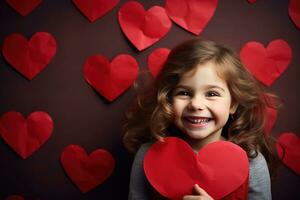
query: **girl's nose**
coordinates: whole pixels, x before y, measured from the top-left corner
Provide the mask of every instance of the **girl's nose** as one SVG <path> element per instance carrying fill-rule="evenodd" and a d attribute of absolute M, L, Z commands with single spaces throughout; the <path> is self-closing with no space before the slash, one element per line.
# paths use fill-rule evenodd
<path fill-rule="evenodd" d="M 200 98 L 195 98 L 195 97 L 191 99 L 189 103 L 188 108 L 192 110 L 203 110 L 205 108 L 205 104 L 204 100 Z"/>

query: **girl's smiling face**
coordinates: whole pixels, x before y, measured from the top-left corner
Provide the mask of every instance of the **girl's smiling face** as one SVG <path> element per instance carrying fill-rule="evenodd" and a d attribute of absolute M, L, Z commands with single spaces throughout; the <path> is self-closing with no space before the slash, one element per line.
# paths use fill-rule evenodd
<path fill-rule="evenodd" d="M 217 73 L 214 62 L 207 62 L 197 66 L 196 69 L 183 75 L 183 76 L 175 88 L 172 94 L 172 107 L 174 114 L 174 123 L 182 132 L 186 134 L 186 139 L 194 149 L 198 150 L 206 144 L 216 141 L 221 140 L 221 134 L 223 126 L 225 125 L 228 119 L 229 115 L 234 113 L 237 106 L 232 106 L 232 101 L 230 93 L 226 83 Z"/>

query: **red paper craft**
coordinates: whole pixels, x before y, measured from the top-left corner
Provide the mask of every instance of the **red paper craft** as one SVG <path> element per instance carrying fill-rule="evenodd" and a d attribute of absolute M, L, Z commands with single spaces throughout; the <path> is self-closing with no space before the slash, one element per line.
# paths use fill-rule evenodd
<path fill-rule="evenodd" d="M 170 52 L 170 49 L 164 48 L 157 48 L 159 49 L 155 49 L 148 57 L 148 67 L 153 77 L 156 78 L 157 76 L 161 70 L 163 66 L 163 65 L 167 58 Z"/>
<path fill-rule="evenodd" d="M 292 20 L 299 29 L 300 29 L 300 1 L 298 0 L 290 0 L 289 3 L 289 10 L 288 8 L 289 16 L 290 16 Z"/>
<path fill-rule="evenodd" d="M 300 175 L 300 141 L 299 137 L 295 134 L 291 132 L 289 132 L 281 134 L 277 141 L 276 146 L 278 155 L 282 162 L 288 167 L 292 170 L 299 175 Z"/>
<path fill-rule="evenodd" d="M 260 81 L 267 86 L 271 86 L 274 81 L 280 77 L 282 73 L 286 70 L 291 60 L 292 56 L 292 51 L 288 43 L 283 40 L 278 39 L 273 41 L 269 44 L 267 48 L 266 48 L 261 44 L 257 42 L 252 41 L 245 44 L 242 48 L 240 52 L 240 57 L 242 62 L 255 77 Z"/>
<path fill-rule="evenodd" d="M 77 145 L 68 145 L 63 151 L 61 155 L 61 162 L 63 167 L 68 175 L 71 179 L 79 188 L 82 193 L 85 193 L 89 191 L 105 181 L 109 177 L 110 177 L 113 171 L 114 171 L 115 163 L 114 159 L 111 154 L 107 151 L 102 149 L 98 149 L 94 151 L 88 156 L 83 148 Z"/>
<path fill-rule="evenodd" d="M 32 12 L 42 1 L 43 0 L 6 0 L 6 1 L 13 9 L 17 11 L 20 15 L 25 16 Z"/>
<path fill-rule="evenodd" d="M 143 7 L 140 3 L 133 1 L 129 1 L 123 5 L 119 11 L 118 17 L 120 25 L 122 30 L 126 36 L 135 47 L 140 51 L 150 46 L 159 40 L 168 33 L 170 29 L 172 24 L 169 18 L 166 13 L 164 8 L 157 6 L 152 7 L 146 12 Z"/>
<path fill-rule="evenodd" d="M 12 65 L 13 67 L 27 78 L 31 80 L 45 68 L 54 56 L 56 52 L 56 41 L 51 34 L 44 32 L 38 32 L 33 35 L 31 39 L 28 42 L 25 37 L 20 34 L 12 34 L 5 38 L 2 50 L 4 56 L 8 63 Z"/>
<path fill-rule="evenodd" d="M 230 142 L 222 141 L 211 143 L 205 146 L 196 154 L 186 142 L 178 138 L 172 137 L 166 137 L 163 142 L 157 142 L 152 145 L 146 154 L 144 160 L 144 169 L 147 178 L 153 187 L 165 197 L 173 199 L 182 199 L 183 195 L 193 194 L 193 185 L 197 183 L 202 188 L 215 199 L 219 199 L 222 198 L 236 190 L 248 180 L 249 170 L 249 165 L 247 155 L 240 147 Z"/>
<path fill-rule="evenodd" d="M 112 101 L 125 91 L 125 90 L 129 88 L 132 83 L 136 80 L 138 73 L 138 64 L 134 58 L 129 55 L 121 54 L 114 58 L 110 64 L 106 57 L 101 55 L 97 55 L 89 57 L 86 61 L 84 65 L 84 76 L 86 81 L 98 92 L 104 96 L 107 100 Z"/>
<path fill-rule="evenodd" d="M 90 22 L 94 22 L 94 21 L 103 16 L 112 9 L 119 3 L 119 0 L 73 0 L 73 2 L 78 8 L 90 21 Z"/>
<path fill-rule="evenodd" d="M 24 198 L 22 196 L 18 195 L 12 195 L 8 197 L 4 200 L 24 200 Z"/>
<path fill-rule="evenodd" d="M 202 32 L 214 14 L 218 3 L 218 0 L 166 0 L 165 8 L 170 18 L 177 24 L 188 31 L 194 33 L 192 34 L 198 35 Z"/>
<path fill-rule="evenodd" d="M 31 113 L 25 120 L 20 112 L 10 111 L 2 116 L 0 120 L 0 129 L 1 135 L 4 140 L 9 145 L 24 159 L 25 159 L 38 149 L 48 140 L 52 133 L 53 127 L 53 122 L 51 118 L 47 113 L 38 111 Z"/>

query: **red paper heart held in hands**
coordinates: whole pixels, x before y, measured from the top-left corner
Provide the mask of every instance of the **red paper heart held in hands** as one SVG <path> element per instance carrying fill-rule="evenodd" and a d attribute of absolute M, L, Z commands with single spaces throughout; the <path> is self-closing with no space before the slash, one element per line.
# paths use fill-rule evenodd
<path fill-rule="evenodd" d="M 63 151 L 61 155 L 61 162 L 63 167 L 68 175 L 75 184 L 79 187 L 80 191 L 84 193 L 89 191 L 97 186 L 103 182 L 109 177 L 110 177 L 113 171 L 114 171 L 115 163 L 114 159 L 111 154 L 107 151 L 102 149 L 98 149 L 94 151 L 88 156 L 83 148 L 77 145 L 68 145 Z"/>
<path fill-rule="evenodd" d="M 89 20 L 89 21 L 93 22 L 99 18 L 103 16 L 116 6 L 119 2 L 119 0 L 77 0 L 73 0 L 73 2 L 78 8 Z"/>
<path fill-rule="evenodd" d="M 125 91 L 125 90 L 129 88 L 132 83 L 136 80 L 138 73 L 138 64 L 132 56 L 123 54 L 117 56 L 113 59 L 111 63 L 105 57 L 101 55 L 97 55 L 89 57 L 86 61 L 84 65 L 84 75 L 85 79 L 93 88 L 107 99 L 107 100 L 112 101 Z"/>
<path fill-rule="evenodd" d="M 257 42 L 249 42 L 245 44 L 242 48 L 240 52 L 240 57 L 242 62 L 253 75 L 260 81 L 267 86 L 271 86 L 274 81 L 280 77 L 282 73 L 286 70 L 291 60 L 292 56 L 292 51 L 288 43 L 283 40 L 275 40 L 270 42 L 267 48 L 266 48 L 261 44 Z"/>
<path fill-rule="evenodd" d="M 168 33 L 170 29 L 172 24 L 169 18 L 166 13 L 164 8 L 157 6 L 152 7 L 146 12 L 143 7 L 140 3 L 133 1 L 129 1 L 123 5 L 119 11 L 118 16 L 119 22 L 122 30 L 131 43 L 140 51 L 150 46 L 159 40 Z"/>
<path fill-rule="evenodd" d="M 279 157 L 284 164 L 292 170 L 299 175 L 300 175 L 300 138 L 295 134 L 291 132 L 287 132 L 280 135 L 277 141 L 276 146 L 277 152 Z"/>
<path fill-rule="evenodd" d="M 173 21 L 180 26 L 188 31 L 194 33 L 192 34 L 198 35 L 202 32 L 214 14 L 218 3 L 218 0 L 166 0 L 165 8 L 168 15 L 172 20 Z"/>
<path fill-rule="evenodd" d="M 42 1 L 43 0 L 6 0 L 6 1 L 13 9 L 17 11 L 20 15 L 25 16 L 32 12 Z"/>
<path fill-rule="evenodd" d="M 164 48 L 157 48 L 159 49 L 155 49 L 148 57 L 148 67 L 153 77 L 156 78 L 157 76 L 161 70 L 163 66 L 163 65 L 167 58 L 170 52 L 170 49 Z"/>
<path fill-rule="evenodd" d="M 45 68 L 54 56 L 56 52 L 56 41 L 51 34 L 44 32 L 36 32 L 28 42 L 25 37 L 20 34 L 12 34 L 5 38 L 2 50 L 4 56 L 8 63 L 12 65 L 13 67 L 27 78 L 31 80 Z"/>
<path fill-rule="evenodd" d="M 24 159 L 25 159 L 38 149 L 48 140 L 52 133 L 53 129 L 53 122 L 51 117 L 45 112 L 38 111 L 31 113 L 25 120 L 21 113 L 13 111 L 9 111 L 2 116 L 0 120 L 0 129 L 1 135 L 5 142 Z"/>
<path fill-rule="evenodd" d="M 290 17 L 297 27 L 300 29 L 300 1 L 298 0 L 290 0 L 289 3 L 289 7 L 288 12 Z"/>
<path fill-rule="evenodd" d="M 193 187 L 196 183 L 215 199 L 219 199 L 226 196 L 240 187 L 248 179 L 249 169 L 248 159 L 246 153 L 238 146 L 230 142 L 223 141 L 211 143 L 205 146 L 196 154 L 186 142 L 178 138 L 172 137 L 166 137 L 163 142 L 157 142 L 152 145 L 146 154 L 144 160 L 144 169 L 147 178 L 153 187 L 165 197 L 173 199 L 181 199 L 183 195 L 193 194 Z"/>

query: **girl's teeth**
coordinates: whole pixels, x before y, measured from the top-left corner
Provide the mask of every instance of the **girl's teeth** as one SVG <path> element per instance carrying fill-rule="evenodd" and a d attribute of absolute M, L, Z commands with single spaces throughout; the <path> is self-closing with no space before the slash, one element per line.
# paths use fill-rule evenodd
<path fill-rule="evenodd" d="M 199 123 L 208 122 L 209 121 L 208 117 L 207 119 L 188 119 L 190 122 L 195 123 Z"/>

